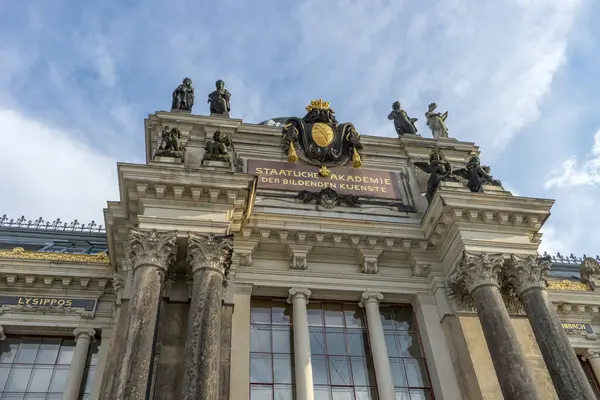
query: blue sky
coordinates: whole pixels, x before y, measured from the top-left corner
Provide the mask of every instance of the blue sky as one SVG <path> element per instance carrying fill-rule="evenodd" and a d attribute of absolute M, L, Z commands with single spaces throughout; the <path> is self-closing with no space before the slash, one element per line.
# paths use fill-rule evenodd
<path fill-rule="evenodd" d="M 171 93 L 184 76 L 192 77 L 198 100 L 194 113 L 206 113 L 203 97 L 213 89 L 215 79 L 223 79 L 232 95 L 232 116 L 254 123 L 274 116 L 301 115 L 309 99 L 322 98 L 331 102 L 339 120 L 352 121 L 361 133 L 394 137 L 393 125 L 386 118 L 393 101 L 399 99 L 411 115 L 419 118 L 420 134 L 429 135 L 422 119 L 428 103 L 434 101 L 450 114 L 447 122 L 451 136 L 481 145 L 483 162 L 492 166 L 492 173 L 517 195 L 557 199 L 552 216 L 544 229 L 543 250 L 590 255 L 600 253 L 600 56 L 599 4 L 591 0 L 558 0 L 322 1 L 137 1 L 125 2 L 15 1 L 0 0 L 0 139 L 4 149 L 0 162 L 0 215 L 101 221 L 106 200 L 117 198 L 116 161 L 144 162 L 143 120 L 149 113 L 170 108 Z"/>

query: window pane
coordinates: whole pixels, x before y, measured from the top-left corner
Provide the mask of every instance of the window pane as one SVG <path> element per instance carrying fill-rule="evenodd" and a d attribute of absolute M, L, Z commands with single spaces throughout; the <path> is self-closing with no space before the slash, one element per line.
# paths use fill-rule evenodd
<path fill-rule="evenodd" d="M 391 310 L 390 307 L 384 306 L 380 306 L 380 315 L 382 323 L 384 330 L 393 330 L 394 328 L 394 323 Z"/>
<path fill-rule="evenodd" d="M 308 320 L 309 326 L 323 326 L 323 314 L 320 303 L 309 303 L 307 306 Z"/>
<path fill-rule="evenodd" d="M 92 389 L 92 386 L 95 374 L 95 367 L 89 367 L 85 378 L 85 382 L 84 393 L 86 394 L 90 394 Z"/>
<path fill-rule="evenodd" d="M 329 387 L 314 387 L 314 400 L 330 400 L 331 398 L 330 391 Z"/>
<path fill-rule="evenodd" d="M 335 400 L 354 400 L 354 391 L 352 387 L 344 388 L 336 387 L 332 387 L 332 399 Z"/>
<path fill-rule="evenodd" d="M 392 307 L 394 324 L 396 329 L 402 331 L 410 330 L 414 329 L 413 326 L 413 312 L 411 307 Z"/>
<path fill-rule="evenodd" d="M 429 390 L 410 390 L 410 399 L 413 400 L 431 400 L 432 398 Z"/>
<path fill-rule="evenodd" d="M 22 394 L 5 394 L 3 398 L 1 399 L 6 400 L 22 400 L 24 399 L 24 395 Z"/>
<path fill-rule="evenodd" d="M 68 374 L 68 368 L 60 369 L 56 368 L 54 374 L 50 387 L 50 392 L 58 393 L 62 393 L 64 390 Z"/>
<path fill-rule="evenodd" d="M 39 349 L 37 356 L 36 364 L 55 364 L 59 351 L 61 342 L 60 338 L 56 340 L 44 340 Z"/>
<path fill-rule="evenodd" d="M 275 385 L 274 388 L 274 396 L 275 400 L 293 400 L 295 397 L 294 393 L 294 389 L 292 386 L 288 385 Z"/>
<path fill-rule="evenodd" d="M 358 305 L 344 304 L 343 307 L 344 315 L 345 319 L 345 323 L 348 328 L 362 328 L 365 326 L 363 318 L 363 314 L 362 310 Z"/>
<path fill-rule="evenodd" d="M 30 364 L 34 363 L 40 345 L 38 341 L 28 339 L 24 339 L 19 346 L 19 349 L 16 356 L 15 363 Z"/>
<path fill-rule="evenodd" d="M 0 363 L 13 363 L 16 354 L 20 344 L 13 339 L 7 339 L 0 344 L 0 348 L 2 353 L 0 357 Z"/>
<path fill-rule="evenodd" d="M 270 327 L 255 326 L 251 326 L 251 352 L 258 352 L 267 353 L 271 352 L 271 334 Z"/>
<path fill-rule="evenodd" d="M 10 372 L 11 368 L 10 366 L 0 366 L 0 392 L 3 391 Z"/>
<path fill-rule="evenodd" d="M 292 333 L 290 328 L 286 327 L 280 327 L 274 326 L 272 331 L 273 351 L 275 353 L 283 353 L 288 354 L 292 353 L 293 347 L 293 338 Z"/>
<path fill-rule="evenodd" d="M 292 305 L 288 304 L 283 301 L 272 301 L 272 324 L 277 324 L 290 325 L 292 320 Z"/>
<path fill-rule="evenodd" d="M 57 364 L 71 364 L 75 347 L 74 345 L 74 341 L 64 341 L 59 353 Z"/>
<path fill-rule="evenodd" d="M 329 385 L 329 378 L 326 360 L 324 356 L 313 356 L 311 359 L 312 368 L 313 380 L 314 385 Z"/>
<path fill-rule="evenodd" d="M 352 358 L 351 361 L 353 379 L 356 386 L 366 386 L 375 385 L 374 372 L 372 367 L 366 363 L 366 359 L 362 358 Z"/>
<path fill-rule="evenodd" d="M 327 354 L 336 355 L 343 355 L 347 354 L 346 348 L 345 337 L 343 330 L 337 330 L 333 331 L 328 328 L 325 334 L 326 335 L 327 347 Z"/>
<path fill-rule="evenodd" d="M 53 372 L 54 366 L 38 366 L 34 368 L 29 385 L 28 392 L 47 392 L 49 387 Z"/>
<path fill-rule="evenodd" d="M 323 329 L 310 327 L 309 329 L 311 354 L 325 354 L 324 335 Z"/>
<path fill-rule="evenodd" d="M 274 382 L 277 383 L 290 384 L 294 383 L 293 376 L 294 378 L 292 367 L 293 363 L 290 355 L 274 355 L 273 360 Z"/>
<path fill-rule="evenodd" d="M 397 389 L 395 390 L 396 396 L 396 400 L 411 400 L 407 389 Z"/>
<path fill-rule="evenodd" d="M 323 303 L 325 321 L 325 325 L 329 327 L 335 327 L 344 328 L 344 316 L 341 308 L 341 304 L 333 303 Z"/>
<path fill-rule="evenodd" d="M 273 395 L 272 388 L 269 386 L 265 386 L 251 385 L 251 400 L 271 400 L 273 399 Z"/>
<path fill-rule="evenodd" d="M 404 359 L 404 363 L 408 380 L 409 387 L 427 387 L 428 383 L 426 371 L 425 366 L 422 360 L 416 360 Z"/>
<path fill-rule="evenodd" d="M 45 400 L 47 395 L 45 394 L 27 394 L 26 396 L 25 394 L 24 400 Z"/>
<path fill-rule="evenodd" d="M 394 333 L 390 332 L 391 333 L 385 333 L 385 340 L 389 358 L 390 357 L 399 357 L 401 356 L 401 352 L 399 347 L 397 343 L 396 336 Z"/>
<path fill-rule="evenodd" d="M 350 376 L 349 361 L 344 357 L 329 357 L 329 368 L 331 379 L 332 385 L 338 385 L 351 386 L 352 382 Z"/>
<path fill-rule="evenodd" d="M 6 391 L 15 392 L 25 392 L 27 387 L 32 370 L 31 367 L 18 366 L 14 366 L 8 378 L 8 381 L 6 387 Z"/>
<path fill-rule="evenodd" d="M 376 388 L 355 388 L 355 390 L 356 400 L 377 400 L 377 393 Z"/>
<path fill-rule="evenodd" d="M 416 333 L 404 333 L 404 332 L 397 336 L 400 345 L 401 353 L 402 357 L 415 358 L 421 358 L 421 353 L 417 335 Z"/>
<path fill-rule="evenodd" d="M 270 324 L 271 320 L 271 308 L 270 301 L 266 300 L 252 300 L 251 307 L 251 324 Z"/>
<path fill-rule="evenodd" d="M 271 356 L 269 355 L 251 354 L 251 383 L 272 383 L 272 376 L 273 372 L 271 362 Z"/>
<path fill-rule="evenodd" d="M 349 354 L 353 356 L 366 356 L 367 353 L 365 344 L 366 342 L 366 332 L 362 331 L 348 331 L 347 335 L 348 345 Z"/>
<path fill-rule="evenodd" d="M 401 359 L 395 358 L 397 359 L 390 359 L 390 364 L 394 385 L 396 387 L 406 387 L 407 383 L 405 371 L 404 366 Z"/>
<path fill-rule="evenodd" d="M 101 342 L 97 341 L 94 341 L 90 346 L 90 352 L 89 363 L 87 363 L 91 366 L 96 366 L 97 364 Z"/>

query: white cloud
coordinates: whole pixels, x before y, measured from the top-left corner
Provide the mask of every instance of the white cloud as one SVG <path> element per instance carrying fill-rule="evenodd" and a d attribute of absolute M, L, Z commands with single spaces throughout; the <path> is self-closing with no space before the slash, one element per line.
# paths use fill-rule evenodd
<path fill-rule="evenodd" d="M 544 188 L 549 189 L 554 187 L 561 188 L 565 188 L 579 186 L 591 186 L 600 185 L 600 129 L 594 134 L 594 142 L 591 150 L 579 167 L 577 158 L 573 156 L 564 161 L 561 167 L 555 169 L 546 177 L 545 181 Z"/>
<path fill-rule="evenodd" d="M 106 205 L 107 199 L 118 199 L 118 187 L 116 173 L 116 160 L 99 153 L 67 132 L 46 125 L 41 122 L 33 120 L 15 111 L 7 109 L 0 109 L 0 143 L 4 143 L 4 150 L 0 159 L 0 185 L 3 194 L 0 198 L 0 213 L 17 218 L 22 215 L 32 220 L 40 216 L 47 220 L 58 218 L 66 221 L 76 219 L 83 222 L 95 221 L 99 224 L 104 225 L 102 210 Z"/>
<path fill-rule="evenodd" d="M 548 253 L 552 255 L 558 253 L 564 254 L 567 250 L 563 241 L 559 237 L 559 236 L 554 228 L 547 225 L 540 230 L 540 232 L 543 235 L 541 244 L 540 244 L 538 252 L 542 254 L 544 252 Z"/>

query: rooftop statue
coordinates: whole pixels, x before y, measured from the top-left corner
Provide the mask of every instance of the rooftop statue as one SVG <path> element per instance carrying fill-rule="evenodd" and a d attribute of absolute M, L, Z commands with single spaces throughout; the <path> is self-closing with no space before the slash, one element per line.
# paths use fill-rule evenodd
<path fill-rule="evenodd" d="M 288 119 L 282 131 L 283 149 L 287 154 L 289 162 L 295 162 L 301 159 L 307 163 L 322 167 L 333 167 L 347 164 L 351 159 L 353 167 L 358 168 L 362 166 L 362 162 L 359 152 L 363 147 L 360 140 L 360 136 L 352 123 L 338 123 L 334 115 L 334 110 L 330 108 L 330 103 L 320 99 L 311 101 L 306 108 L 307 114 L 302 118 L 293 117 Z"/>
<path fill-rule="evenodd" d="M 415 118 L 410 118 L 406 112 L 406 111 L 401 108 L 401 104 L 399 101 L 395 101 L 392 106 L 392 110 L 388 116 L 388 119 L 394 121 L 394 126 L 398 136 L 402 136 L 406 134 L 417 134 L 417 129 L 414 123 L 419 119 Z"/>
<path fill-rule="evenodd" d="M 472 156 L 465 168 L 454 171 L 454 174 L 467 180 L 467 186 L 471 192 L 482 192 L 482 185 L 502 186 L 501 182 L 493 178 L 490 174 L 490 166 L 480 166 L 480 160 L 478 156 Z"/>
<path fill-rule="evenodd" d="M 230 107 L 230 102 L 231 94 L 224 88 L 225 84 L 223 80 L 217 80 L 215 84 L 216 90 L 208 95 L 208 103 L 210 103 L 210 113 L 224 116 L 229 117 Z"/>
<path fill-rule="evenodd" d="M 192 86 L 192 80 L 186 77 L 181 84 L 177 87 L 173 93 L 172 110 L 185 111 L 191 112 L 194 101 L 194 90 Z"/>
<path fill-rule="evenodd" d="M 427 125 L 431 129 L 432 133 L 434 139 L 444 138 L 448 138 L 448 130 L 445 123 L 448 115 L 447 111 L 443 113 L 435 112 L 437 105 L 436 103 L 430 103 L 428 109 L 428 110 L 425 114 L 427 121 Z"/>
<path fill-rule="evenodd" d="M 213 134 L 213 141 L 207 141 L 205 148 L 206 151 L 204 157 L 205 160 L 231 162 L 231 152 L 233 149 L 233 144 L 229 135 L 222 133 L 218 130 Z"/>
<path fill-rule="evenodd" d="M 183 153 L 185 149 L 185 146 L 181 139 L 181 134 L 180 130 L 176 127 L 171 129 L 169 126 L 165 126 L 162 132 L 161 137 L 161 142 L 158 148 L 155 153 L 155 156 L 167 157 L 171 157 L 183 159 Z"/>
<path fill-rule="evenodd" d="M 434 148 L 430 155 L 429 163 L 423 162 L 414 162 L 413 165 L 425 172 L 430 174 L 428 180 L 427 185 L 426 198 L 430 203 L 441 181 L 459 182 L 452 172 L 452 166 L 445 158 L 441 150 Z"/>

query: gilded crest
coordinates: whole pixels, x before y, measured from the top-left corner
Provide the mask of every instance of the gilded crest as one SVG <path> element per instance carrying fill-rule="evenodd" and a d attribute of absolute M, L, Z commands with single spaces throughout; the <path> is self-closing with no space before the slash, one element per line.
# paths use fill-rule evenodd
<path fill-rule="evenodd" d="M 353 167 L 358 168 L 362 166 L 359 150 L 363 147 L 360 141 L 360 136 L 351 123 L 338 123 L 329 103 L 320 99 L 311 101 L 306 108 L 307 114 L 302 118 L 293 117 L 287 120 L 282 132 L 283 136 L 283 147 L 287 154 L 289 162 L 295 162 L 300 159 L 307 163 L 321 167 L 332 167 L 344 165 L 351 161 Z"/>

